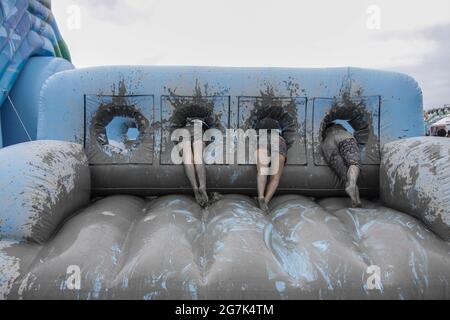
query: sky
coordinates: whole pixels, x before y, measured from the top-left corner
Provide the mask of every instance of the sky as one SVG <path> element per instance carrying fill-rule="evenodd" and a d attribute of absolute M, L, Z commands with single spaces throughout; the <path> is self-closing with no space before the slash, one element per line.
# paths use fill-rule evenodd
<path fill-rule="evenodd" d="M 423 91 L 425 109 L 432 108 L 450 104 L 450 0 L 247 0 L 53 0 L 52 6 L 61 31 L 69 47 L 74 63 L 78 68 L 105 65 L 172 65 L 286 67 L 336 67 L 349 66 L 382 69 L 407 73 L 417 80 Z"/>

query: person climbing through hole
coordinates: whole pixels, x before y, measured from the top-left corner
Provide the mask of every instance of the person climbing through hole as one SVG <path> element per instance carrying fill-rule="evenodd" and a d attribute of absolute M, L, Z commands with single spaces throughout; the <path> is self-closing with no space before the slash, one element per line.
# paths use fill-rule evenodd
<path fill-rule="evenodd" d="M 357 182 L 360 171 L 360 151 L 358 143 L 354 136 L 341 125 L 335 122 L 331 122 L 326 125 L 323 135 L 322 151 L 327 162 L 343 183 L 345 183 L 345 191 L 351 197 L 353 207 L 361 207 L 361 202 Z"/>
<path fill-rule="evenodd" d="M 203 207 L 207 206 L 209 202 L 209 198 L 206 189 L 206 171 L 203 159 L 203 153 L 206 145 L 203 139 L 203 135 L 204 131 L 213 125 L 212 108 L 208 106 L 197 104 L 187 104 L 187 105 L 177 108 L 172 119 L 173 127 L 186 129 L 190 135 L 190 141 L 187 141 L 188 145 L 183 147 L 182 152 L 182 157 L 185 173 L 192 187 L 197 203 Z M 197 133 L 195 128 L 201 129 Z"/>
<path fill-rule="evenodd" d="M 268 112 L 262 113 L 256 122 L 255 128 L 258 134 L 258 146 L 256 151 L 258 203 L 259 207 L 267 214 L 269 213 L 269 204 L 278 188 L 284 169 L 287 158 L 288 151 L 293 143 L 292 135 L 295 131 L 295 122 L 291 116 L 281 107 L 269 107 Z M 267 173 L 270 165 L 273 166 L 274 164 L 266 160 L 277 159 L 275 166 L 275 172 L 271 172 L 269 180 Z M 261 134 L 267 129 L 267 146 L 261 145 Z M 277 141 L 271 141 L 272 132 L 274 129 L 276 133 Z M 278 143 L 278 150 L 273 150 L 271 146 Z M 271 153 L 276 151 L 277 155 Z"/>

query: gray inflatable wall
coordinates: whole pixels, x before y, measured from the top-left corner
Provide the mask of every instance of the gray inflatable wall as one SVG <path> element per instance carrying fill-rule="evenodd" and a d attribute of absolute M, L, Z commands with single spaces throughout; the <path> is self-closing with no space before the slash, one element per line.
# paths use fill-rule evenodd
<path fill-rule="evenodd" d="M 61 223 L 80 208 L 89 203 L 90 195 L 90 174 L 87 160 L 81 145 L 72 143 L 53 141 L 37 141 L 29 143 L 14 145 L 0 150 L 0 197 L 1 201 L 0 212 L 0 238 L 23 240 L 40 243 L 46 242 L 56 230 Z"/>
<path fill-rule="evenodd" d="M 419 137 L 387 143 L 384 147 L 380 173 L 380 195 L 383 202 L 389 206 L 416 216 L 425 223 L 428 227 L 445 240 L 450 242 L 450 139 L 433 137 Z"/>
<path fill-rule="evenodd" d="M 141 195 L 167 194 L 190 191 L 190 185 L 184 174 L 183 167 L 172 163 L 170 156 L 174 143 L 169 140 L 172 130 L 171 119 L 176 109 L 188 103 L 204 103 L 212 106 L 220 129 L 247 129 L 249 120 L 259 107 L 273 105 L 283 107 L 296 121 L 295 143 L 289 151 L 287 166 L 279 189 L 281 193 L 297 192 L 318 196 L 344 194 L 342 185 L 323 160 L 320 145 L 324 122 L 335 119 L 348 119 L 356 131 L 356 137 L 361 144 L 362 170 L 360 185 L 363 194 L 377 195 L 379 184 L 380 147 L 389 141 L 423 134 L 422 95 L 417 83 L 409 77 L 401 74 L 353 68 L 315 69 L 170 67 L 102 67 L 60 72 L 45 83 L 39 102 L 38 139 L 54 139 L 84 143 L 91 167 L 93 193 L 102 195 L 123 193 Z M 244 163 L 239 165 L 235 156 L 235 164 L 207 166 L 208 189 L 212 191 L 254 194 L 256 189 L 256 170 L 254 165 Z"/>

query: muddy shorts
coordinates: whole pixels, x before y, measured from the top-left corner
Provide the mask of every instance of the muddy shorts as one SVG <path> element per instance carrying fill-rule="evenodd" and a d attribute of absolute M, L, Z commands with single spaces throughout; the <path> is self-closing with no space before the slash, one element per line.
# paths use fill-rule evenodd
<path fill-rule="evenodd" d="M 348 167 L 352 166 L 350 165 L 360 166 L 360 150 L 356 140 L 351 138 L 352 139 L 347 139 L 339 143 L 339 151 L 347 166 Z"/>
<path fill-rule="evenodd" d="M 351 165 L 360 166 L 360 150 L 358 145 L 355 139 L 346 139 L 339 143 L 338 149 L 333 151 L 330 157 L 330 161 L 329 162 L 330 166 L 336 173 L 342 181 L 347 182 L 347 173 L 348 169 Z"/>
<path fill-rule="evenodd" d="M 279 136 L 279 151 L 278 149 L 279 154 L 284 156 L 287 160 L 288 147 L 287 146 L 286 140 L 281 136 Z M 268 143 L 268 154 L 271 155 L 271 143 Z"/>

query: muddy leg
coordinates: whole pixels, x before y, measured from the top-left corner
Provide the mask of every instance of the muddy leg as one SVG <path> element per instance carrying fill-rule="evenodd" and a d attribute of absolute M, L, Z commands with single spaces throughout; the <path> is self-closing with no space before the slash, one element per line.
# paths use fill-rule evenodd
<path fill-rule="evenodd" d="M 261 210 L 263 210 L 266 214 L 269 210 L 269 209 L 264 196 L 267 180 L 267 175 L 262 174 L 262 170 L 265 169 L 269 170 L 268 169 L 268 165 L 260 161 L 262 159 L 266 157 L 267 157 L 267 151 L 263 149 L 258 149 L 257 152 L 257 182 L 258 200 L 258 204 Z"/>
<path fill-rule="evenodd" d="M 346 191 L 349 195 L 352 200 L 352 207 L 361 207 L 361 202 L 359 196 L 359 190 L 357 184 L 358 177 L 360 172 L 359 166 L 360 160 L 360 150 L 356 140 L 352 138 L 353 139 L 347 139 L 343 141 L 339 144 L 339 151 L 343 158 L 345 162 L 348 169 L 346 178 L 347 182 L 346 187 Z"/>
<path fill-rule="evenodd" d="M 199 184 L 199 192 L 203 200 L 203 206 L 204 206 L 209 202 L 209 198 L 206 191 L 206 171 L 205 166 L 203 160 L 203 155 L 204 143 L 200 141 L 195 141 L 194 144 L 194 162 Z"/>
<path fill-rule="evenodd" d="M 197 203 L 201 204 L 203 200 L 202 199 L 198 186 L 195 173 L 195 169 L 193 161 L 193 154 L 192 149 L 190 144 L 189 143 L 189 147 L 183 149 L 183 161 L 185 173 L 188 178 L 191 185 L 193 189 L 194 193 Z"/>
<path fill-rule="evenodd" d="M 357 207 L 362 207 L 362 203 L 360 198 L 359 189 L 357 185 L 356 186 L 356 193 Z"/>
<path fill-rule="evenodd" d="M 275 174 L 271 176 L 270 181 L 268 185 L 266 193 L 265 198 L 267 205 L 271 201 L 279 185 L 279 183 L 281 179 L 282 173 L 283 175 L 284 166 L 286 159 L 283 155 L 279 154 L 278 161 L 278 169 L 276 173 Z"/>
<path fill-rule="evenodd" d="M 359 192 L 357 184 L 357 180 L 359 175 L 360 170 L 358 166 L 352 165 L 348 168 L 347 175 L 347 180 L 346 189 L 345 189 L 347 193 L 350 197 L 352 201 L 352 206 L 355 207 L 359 207 L 361 206 L 361 202 L 359 196 Z"/>

